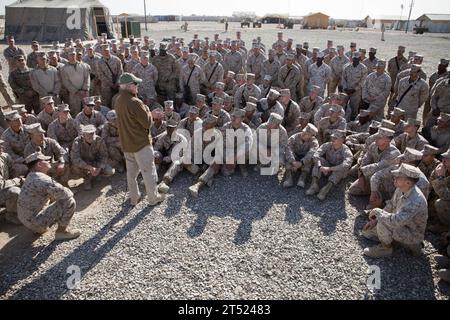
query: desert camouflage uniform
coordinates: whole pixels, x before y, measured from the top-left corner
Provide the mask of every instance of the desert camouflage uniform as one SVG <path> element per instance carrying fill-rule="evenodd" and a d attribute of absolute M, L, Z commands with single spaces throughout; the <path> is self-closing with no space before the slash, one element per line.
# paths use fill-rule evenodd
<path fill-rule="evenodd" d="M 432 162 L 429 164 L 427 164 L 422 161 L 419 163 L 418 167 L 428 179 L 430 178 L 432 173 L 441 162 L 438 159 L 434 158 Z"/>
<path fill-rule="evenodd" d="M 369 107 L 376 107 L 377 111 L 374 116 L 374 120 L 381 120 L 384 116 L 384 110 L 387 100 L 389 96 L 392 85 L 390 76 L 386 72 L 379 76 L 377 72 L 373 72 L 367 76 L 364 82 L 362 90 L 362 99 L 370 103 Z M 369 101 L 369 99 L 376 99 L 373 101 Z"/>
<path fill-rule="evenodd" d="M 318 124 L 318 139 L 321 144 L 325 143 L 330 141 L 331 134 L 337 129 L 342 130 L 346 130 L 346 124 L 347 126 L 346 120 L 342 116 L 338 117 L 336 121 L 333 123 L 331 122 L 331 118 L 328 116 L 321 119 Z"/>
<path fill-rule="evenodd" d="M 430 178 L 430 181 L 434 191 L 437 194 L 438 198 L 435 202 L 434 205 L 439 220 L 443 225 L 450 226 L 450 174 L 447 169 L 444 178 L 440 179 L 437 177 L 436 170 L 434 170 Z"/>
<path fill-rule="evenodd" d="M 260 99 L 261 92 L 259 88 L 259 87 L 254 84 L 249 87 L 247 84 L 243 84 L 245 85 L 240 86 L 238 90 L 236 92 L 234 96 L 234 104 L 235 108 L 245 108 L 245 105 L 248 100 L 250 96 L 257 98 L 255 99 Z"/>
<path fill-rule="evenodd" d="M 75 120 L 77 124 L 79 134 L 81 131 L 81 126 L 92 125 L 94 125 L 97 129 L 97 134 L 100 134 L 103 128 L 103 127 L 107 121 L 105 117 L 103 116 L 101 112 L 92 109 L 92 113 L 90 117 L 87 116 L 83 111 L 81 112 L 76 116 Z"/>
<path fill-rule="evenodd" d="M 295 129 L 299 122 L 300 118 L 300 113 L 301 113 L 299 105 L 294 101 L 290 100 L 287 106 L 284 107 L 285 110 L 282 124 L 288 133 L 289 137 L 291 132 Z"/>
<path fill-rule="evenodd" d="M 379 240 L 384 244 L 390 244 L 394 241 L 409 245 L 421 243 L 424 239 L 424 235 L 428 217 L 428 210 L 427 201 L 418 187 L 415 186 L 405 194 L 398 189 L 395 192 L 393 198 L 389 201 L 384 210 L 376 209 L 377 225 L 376 227 Z"/>
<path fill-rule="evenodd" d="M 450 128 L 446 128 L 442 130 L 437 127 L 438 126 L 433 126 L 431 129 L 430 139 L 430 144 L 438 148 L 439 148 L 438 154 L 441 154 L 447 151 L 450 147 Z"/>
<path fill-rule="evenodd" d="M 312 91 L 311 90 L 311 87 L 315 85 L 320 87 L 320 91 L 319 95 L 324 98 L 325 90 L 327 84 L 332 78 L 332 71 L 330 67 L 324 63 L 319 67 L 316 63 L 315 63 L 308 67 L 308 80 L 309 78 L 308 87 L 308 92 Z"/>
<path fill-rule="evenodd" d="M 41 146 L 35 144 L 31 141 L 27 144 L 24 150 L 24 156 L 25 158 L 36 152 L 40 148 L 42 154 L 51 158 L 52 167 L 48 173 L 48 175 L 54 178 L 64 185 L 67 184 L 70 177 L 69 154 L 57 141 L 51 138 L 45 137 L 43 143 Z M 61 174 L 57 174 L 56 170 L 56 166 L 60 164 L 65 164 L 64 170 Z"/>
<path fill-rule="evenodd" d="M 329 116 L 329 109 L 331 108 L 332 104 L 328 103 L 326 103 L 319 106 L 319 107 L 314 114 L 313 120 L 314 124 L 318 127 L 320 120 L 328 116 Z M 345 112 L 342 107 L 339 115 L 344 118 L 345 118 Z"/>
<path fill-rule="evenodd" d="M 15 46 L 16 47 L 12 48 L 8 46 L 4 51 L 4 56 L 8 63 L 9 67 L 9 74 L 17 68 L 17 64 L 15 59 L 14 58 L 19 55 L 21 55 L 25 57 L 26 59 L 26 55 L 24 51 L 20 48 Z"/>
<path fill-rule="evenodd" d="M 102 131 L 101 136 L 105 143 L 108 150 L 109 159 L 112 167 L 117 168 L 122 166 L 124 161 L 124 155 L 121 149 L 118 129 L 109 122 L 107 122 L 104 126 Z"/>
<path fill-rule="evenodd" d="M 180 74 L 180 80 L 179 85 L 183 93 L 185 84 L 190 88 L 191 101 L 187 103 L 194 103 L 196 95 L 200 93 L 200 85 L 206 81 L 204 73 L 202 69 L 198 65 L 194 65 L 194 70 L 188 65 L 181 69 Z M 191 77 L 189 77 L 192 71 Z M 188 82 L 189 79 L 189 84 Z"/>
<path fill-rule="evenodd" d="M 220 82 L 222 82 L 224 78 L 224 68 L 221 63 L 217 62 L 214 64 L 210 64 L 208 61 L 208 63 L 204 65 L 203 70 L 205 80 L 205 84 L 208 90 L 213 90 L 215 83 Z M 216 65 L 217 63 L 217 67 L 215 67 Z M 213 72 L 214 69 L 214 74 Z M 226 87 L 224 90 L 225 91 Z"/>
<path fill-rule="evenodd" d="M 357 133 L 359 133 L 368 132 L 370 124 L 370 121 L 365 122 L 367 123 L 362 124 L 357 120 L 347 123 L 347 125 L 346 130 L 352 132 L 352 134 Z"/>
<path fill-rule="evenodd" d="M 72 193 L 69 189 L 64 187 L 44 173 L 33 172 L 28 175 L 19 195 L 17 206 L 19 220 L 28 228 L 36 232 L 41 232 L 56 223 L 61 227 L 67 227 L 75 211 L 76 203 Z M 49 200 L 53 203 L 46 207 Z"/>
<path fill-rule="evenodd" d="M 17 213 L 17 200 L 20 193 L 21 178 L 14 178 L 14 163 L 12 159 L 9 155 L 5 153 L 1 153 L 0 156 L 0 206 L 6 207 L 6 213 Z"/>
<path fill-rule="evenodd" d="M 368 57 L 362 63 L 366 66 L 368 70 L 368 74 L 372 73 L 376 68 L 376 66 L 378 62 L 378 58 L 375 57 L 373 60 L 369 60 L 371 59 Z"/>
<path fill-rule="evenodd" d="M 298 102 L 297 91 L 297 87 L 299 83 L 302 79 L 302 70 L 298 66 L 294 65 L 291 66 L 285 65 L 280 68 L 278 75 L 278 84 L 281 89 L 289 89 L 291 94 L 291 99 Z"/>
<path fill-rule="evenodd" d="M 89 178 L 89 173 L 88 166 L 91 166 L 102 169 L 101 174 L 103 175 L 110 176 L 114 174 L 114 171 L 109 164 L 108 151 L 105 142 L 101 137 L 96 135 L 92 144 L 87 144 L 81 136 L 75 139 L 72 147 L 70 157 L 72 162 L 72 166 L 74 174 L 85 179 Z"/>
<path fill-rule="evenodd" d="M 397 105 L 398 108 L 405 110 L 405 119 L 412 118 L 416 119 L 418 111 L 423 105 L 426 101 L 428 97 L 429 93 L 429 86 L 424 80 L 420 78 L 412 83 L 409 82 L 409 77 L 405 77 L 399 81 L 398 87 L 397 91 L 398 91 L 397 99 L 400 99 L 410 86 L 413 85 L 412 89 L 408 91 L 408 92 L 403 98 Z"/>
<path fill-rule="evenodd" d="M 57 141 L 67 152 L 69 152 L 75 139 L 78 135 L 78 126 L 75 120 L 70 117 L 64 125 L 61 124 L 58 119 L 54 120 L 48 127 L 47 134 L 48 137 L 53 139 Z"/>
<path fill-rule="evenodd" d="M 304 141 L 301 137 L 301 133 L 296 133 L 288 139 L 287 147 L 286 152 L 286 170 L 290 170 L 293 171 L 292 163 L 299 160 L 302 164 L 300 171 L 310 173 L 313 163 L 313 157 L 319 146 L 318 140 L 314 137 L 309 141 Z"/>
<path fill-rule="evenodd" d="M 185 118 L 181 120 L 178 125 L 178 129 L 180 129 L 186 130 L 189 132 L 189 136 L 185 136 L 185 137 L 189 142 L 193 135 L 195 130 L 202 127 L 202 125 L 203 121 L 199 118 L 196 120 L 192 122 L 188 119 L 190 118 Z M 182 133 L 181 130 L 180 130 L 180 134 Z"/>
<path fill-rule="evenodd" d="M 319 96 L 313 101 L 312 102 L 310 98 L 311 97 L 307 96 L 303 98 L 302 98 L 299 103 L 300 111 L 306 113 L 310 113 L 314 114 L 318 111 L 320 106 L 324 103 L 324 99 L 323 98 Z"/>
<path fill-rule="evenodd" d="M 20 129 L 19 133 L 15 133 L 11 128 L 7 128 L 2 134 L 1 139 L 5 141 L 4 148 L 4 152 L 10 155 L 14 163 L 14 171 L 17 176 L 25 176 L 28 171 L 27 167 L 24 163 L 24 150 L 26 146 L 30 140 L 28 133 L 27 134 L 23 128 Z"/>
<path fill-rule="evenodd" d="M 136 66 L 136 65 L 140 64 L 140 60 L 139 59 L 137 60 L 133 58 L 129 60 L 128 60 L 125 65 L 124 72 L 131 73 L 133 73 Z"/>
<path fill-rule="evenodd" d="M 335 93 L 337 88 L 341 86 L 342 73 L 343 73 L 344 66 L 350 62 L 350 61 L 345 55 L 341 57 L 337 56 L 332 59 L 330 63 L 331 73 L 331 77 L 330 81 L 328 85 L 328 95 Z"/>
<path fill-rule="evenodd" d="M 207 113 L 209 113 L 213 115 L 218 117 L 218 119 L 216 123 L 216 128 L 220 128 L 226 124 L 227 123 L 231 121 L 231 117 L 228 112 L 222 109 L 221 109 L 219 113 L 218 114 L 214 114 L 214 113 L 212 110 Z M 204 118 L 203 119 L 204 121 Z"/>
<path fill-rule="evenodd" d="M 409 137 L 407 133 L 402 133 L 402 134 L 394 138 L 394 142 L 396 146 L 400 151 L 402 153 L 404 152 L 407 147 L 420 151 L 422 151 L 425 145 L 429 144 L 429 143 L 424 137 L 417 133 L 415 137 L 411 138 Z"/>
<path fill-rule="evenodd" d="M 276 101 L 275 105 L 270 108 L 269 107 L 267 98 L 264 98 L 260 100 L 261 108 L 265 111 L 260 114 L 260 115 L 264 123 L 268 119 L 271 113 L 275 113 L 278 114 L 284 118 L 284 114 L 285 112 L 284 108 L 280 102 Z"/>
<path fill-rule="evenodd" d="M 161 124 L 158 126 L 156 126 L 156 122 L 154 120 L 150 129 L 150 134 L 152 138 L 155 138 L 161 134 L 166 131 L 166 121 L 161 121 Z"/>
<path fill-rule="evenodd" d="M 101 59 L 101 56 L 100 56 L 96 54 L 95 53 L 93 57 L 89 57 L 88 55 L 84 55 L 82 59 L 82 61 L 90 66 L 90 78 L 91 82 L 90 89 L 90 96 L 99 95 L 101 94 L 101 84 L 98 76 L 98 72 L 97 68 L 98 64 Z"/>
<path fill-rule="evenodd" d="M 150 63 L 146 66 L 138 62 L 135 66 L 132 73 L 143 81 L 139 85 L 138 90 L 138 94 L 143 97 L 145 102 L 151 99 L 156 101 L 157 97 L 156 91 L 155 87 L 158 80 L 158 71 L 156 67 Z"/>
<path fill-rule="evenodd" d="M 265 60 L 263 63 L 262 67 L 261 76 L 264 80 L 265 75 L 270 75 L 272 78 L 272 86 L 277 86 L 278 84 L 278 74 L 281 67 L 281 65 L 278 61 L 274 59 L 271 63 L 269 60 Z"/>
<path fill-rule="evenodd" d="M 261 52 L 258 56 L 254 55 L 252 55 L 248 58 L 247 63 L 247 73 L 251 73 L 255 74 L 255 82 L 256 84 L 260 84 L 262 80 L 263 65 L 266 59 L 262 53 Z"/>
<path fill-rule="evenodd" d="M 55 111 L 51 114 L 48 113 L 44 110 L 42 110 L 37 116 L 37 118 L 41 125 L 44 130 L 47 130 L 50 123 L 57 119 L 57 112 Z"/>
<path fill-rule="evenodd" d="M 102 100 L 107 107 L 111 108 L 112 97 L 114 96 L 115 91 L 113 87 L 117 84 L 119 79 L 123 72 L 122 63 L 120 59 L 112 55 L 108 62 L 103 56 L 97 65 L 98 77 L 101 82 L 101 92 Z M 108 64 L 111 69 L 113 73 L 113 75 L 107 65 Z"/>
<path fill-rule="evenodd" d="M 165 115 L 164 119 L 167 123 L 170 120 L 172 120 L 176 122 L 177 124 L 181 121 L 181 117 L 180 116 L 177 112 L 173 111 L 169 116 L 166 112 Z"/>
<path fill-rule="evenodd" d="M 362 87 L 367 76 L 368 71 L 366 66 L 360 63 L 357 67 L 354 67 L 352 63 L 345 66 L 342 75 L 341 83 L 344 90 L 346 89 L 350 89 L 357 90 L 349 96 L 349 101 L 353 116 L 355 117 L 358 113 L 362 98 Z"/>
<path fill-rule="evenodd" d="M 163 179 L 168 182 L 171 183 L 176 176 L 182 171 L 184 167 L 182 161 L 183 154 L 176 155 L 179 157 L 179 160 L 172 161 L 174 156 L 177 156 L 172 154 L 175 147 L 179 144 L 185 145 L 187 147 L 188 143 L 185 137 L 175 131 L 176 137 L 173 139 L 165 132 L 158 136 L 154 145 L 155 159 L 159 159 L 170 166 L 165 173 Z M 162 159 L 168 158 L 167 157 L 171 158 L 169 162 Z"/>
<path fill-rule="evenodd" d="M 433 92 L 431 98 L 431 103 L 430 101 L 432 111 L 437 110 L 444 113 L 450 113 L 450 80 L 446 79 L 444 81 L 440 81 L 433 89 Z M 426 126 L 430 127 L 436 124 L 437 120 L 437 117 L 430 113 Z"/>
<path fill-rule="evenodd" d="M 232 71 L 236 73 L 234 74 L 240 74 L 243 68 L 243 62 L 242 55 L 240 52 L 236 51 L 237 52 L 231 52 L 231 51 L 226 54 L 225 54 L 224 58 L 223 65 L 225 69 L 225 75 L 228 71 Z"/>
<path fill-rule="evenodd" d="M 339 184 L 341 180 L 345 179 L 352 164 L 353 160 L 353 156 L 351 151 L 345 144 L 337 150 L 334 149 L 331 142 L 330 143 L 326 143 L 319 147 L 319 148 L 314 154 L 313 159 L 314 163 L 314 167 L 312 172 L 312 176 L 319 179 L 321 178 L 322 174 L 320 171 L 320 167 L 324 166 L 337 168 L 337 170 L 332 172 L 330 176 L 328 177 L 328 181 L 333 183 L 335 185 Z"/>
<path fill-rule="evenodd" d="M 271 156 L 274 157 L 278 157 L 280 166 L 284 166 L 286 159 L 286 149 L 288 142 L 288 135 L 286 129 L 281 125 L 279 126 L 278 135 L 279 138 L 275 145 L 278 149 L 278 153 L 276 154 L 272 150 L 273 148 L 271 138 L 272 134 L 272 130 L 268 130 L 267 128 L 268 122 L 261 124 L 256 131 L 256 136 L 258 139 L 258 148 L 259 162 L 261 157 L 265 158 L 261 161 L 264 165 L 271 161 L 270 157 L 266 158 L 269 150 L 271 151 Z M 264 130 L 266 131 L 266 139 L 262 139 L 258 134 Z"/>
<path fill-rule="evenodd" d="M 391 171 L 398 169 L 401 165 L 392 165 L 375 173 L 370 179 L 370 186 L 371 192 L 377 192 L 383 201 L 387 201 L 393 198 L 396 188 L 394 184 L 394 176 Z M 430 184 L 426 176 L 422 172 L 416 185 L 427 199 L 429 195 L 430 191 Z"/>

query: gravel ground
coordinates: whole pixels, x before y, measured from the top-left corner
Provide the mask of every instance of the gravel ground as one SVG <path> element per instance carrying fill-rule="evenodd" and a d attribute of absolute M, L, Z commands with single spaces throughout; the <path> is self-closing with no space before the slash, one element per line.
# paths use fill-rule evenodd
<path fill-rule="evenodd" d="M 52 242 L 52 232 L 37 239 L 25 229 L 0 222 L 0 299 L 446 299 L 450 299 L 450 286 L 438 281 L 433 257 L 441 244 L 434 236 L 427 235 L 424 257 L 414 258 L 399 247 L 390 259 L 378 260 L 363 258 L 362 249 L 373 244 L 358 235 L 366 220 L 358 215 L 364 206 L 363 200 L 350 197 L 343 192 L 350 182 L 333 192 L 325 202 L 304 195 L 304 191 L 296 188 L 284 191 L 278 183 L 281 178 L 260 176 L 252 172 L 248 178 L 237 176 L 218 178 L 213 188 L 203 188 L 199 200 L 190 198 L 186 189 L 195 181 L 193 177 L 184 173 L 177 178 L 166 200 L 159 207 L 147 208 L 145 201 L 132 209 L 126 200 L 126 183 L 124 174 L 98 182 L 92 192 L 79 191 L 76 196 L 78 209 L 72 224 L 84 232 L 79 239 L 65 243 Z M 325 44 L 328 38 L 346 44 L 354 39 L 363 47 L 378 46 L 381 57 L 391 56 L 399 43 L 425 54 L 425 69 L 430 74 L 444 51 L 448 56 L 450 41 L 445 35 L 419 36 L 388 32 L 386 44 L 379 42 L 379 33 L 371 31 L 354 32 L 286 30 L 286 37 L 310 41 L 311 47 Z M 177 23 L 150 24 L 150 35 L 157 40 L 173 34 L 181 35 Z M 245 29 L 242 37 L 248 42 L 257 35 L 261 35 L 266 43 L 275 42 L 276 28 L 265 25 L 262 30 Z M 381 288 L 372 292 L 367 288 L 368 268 L 375 265 L 381 269 Z M 67 289 L 67 281 L 71 279 L 67 271 L 70 266 L 79 266 L 82 278 L 79 288 L 72 290 Z M 203 37 L 221 31 L 222 24 L 190 24 Z M 239 28 L 232 24 L 232 33 Z M 183 35 L 190 39 L 193 32 Z"/>

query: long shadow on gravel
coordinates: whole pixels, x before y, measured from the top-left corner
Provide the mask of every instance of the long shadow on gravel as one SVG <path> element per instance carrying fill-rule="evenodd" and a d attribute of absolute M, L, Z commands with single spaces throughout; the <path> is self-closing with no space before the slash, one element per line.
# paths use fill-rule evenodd
<path fill-rule="evenodd" d="M 152 211 L 153 207 L 147 207 L 140 212 L 133 218 L 117 230 L 111 230 L 114 225 L 127 216 L 132 209 L 127 202 L 122 207 L 120 212 L 93 237 L 82 244 L 57 264 L 41 275 L 37 279 L 26 285 L 14 294 L 12 299 L 58 299 L 69 290 L 66 285 L 68 277 L 67 268 L 72 265 L 78 265 L 81 270 L 81 275 L 86 274 L 101 261 L 104 256 L 120 241 L 128 234 Z M 112 232 L 115 234 L 102 243 L 103 239 Z M 49 286 L 49 283 L 60 285 Z M 45 252 L 47 256 L 51 252 Z M 24 262 L 17 261 L 19 264 Z"/>
<path fill-rule="evenodd" d="M 30 231 L 22 226 L 15 226 L 1 222 L 0 231 L 8 233 L 11 240 L 4 246 L 0 252 L 0 297 L 4 294 L 14 285 L 20 281 L 27 278 L 38 269 L 40 265 L 46 261 L 48 257 L 52 254 L 55 248 L 53 244 L 46 246 L 33 247 L 32 244 L 38 238 Z"/>

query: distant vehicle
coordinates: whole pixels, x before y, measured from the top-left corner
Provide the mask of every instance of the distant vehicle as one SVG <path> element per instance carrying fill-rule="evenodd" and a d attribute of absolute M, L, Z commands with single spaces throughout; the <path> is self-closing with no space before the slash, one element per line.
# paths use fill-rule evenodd
<path fill-rule="evenodd" d="M 247 26 L 249 29 L 252 22 L 252 19 L 250 18 L 244 18 L 241 22 L 241 28 L 244 28 L 244 26 Z"/>
<path fill-rule="evenodd" d="M 289 19 L 286 19 L 283 24 L 284 25 L 284 29 L 293 29 L 294 27 L 294 21 Z"/>
<path fill-rule="evenodd" d="M 253 22 L 253 28 L 260 28 L 262 27 L 262 23 L 259 19 L 258 21 Z"/>
<path fill-rule="evenodd" d="M 429 31 L 428 28 L 420 27 L 414 27 L 413 32 L 416 34 L 424 34 L 424 33 Z"/>

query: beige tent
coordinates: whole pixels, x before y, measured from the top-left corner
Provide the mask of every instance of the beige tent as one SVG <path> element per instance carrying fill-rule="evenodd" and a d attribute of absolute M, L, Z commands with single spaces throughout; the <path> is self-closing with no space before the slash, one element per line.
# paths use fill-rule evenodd
<path fill-rule="evenodd" d="M 35 40 L 43 42 L 58 41 L 63 41 L 68 38 L 87 40 L 95 39 L 99 35 L 106 32 L 111 39 L 114 34 L 114 28 L 112 19 L 108 9 L 99 0 L 19 0 L 12 4 L 5 7 L 5 36 L 13 34 L 18 42 L 27 42 Z"/>

